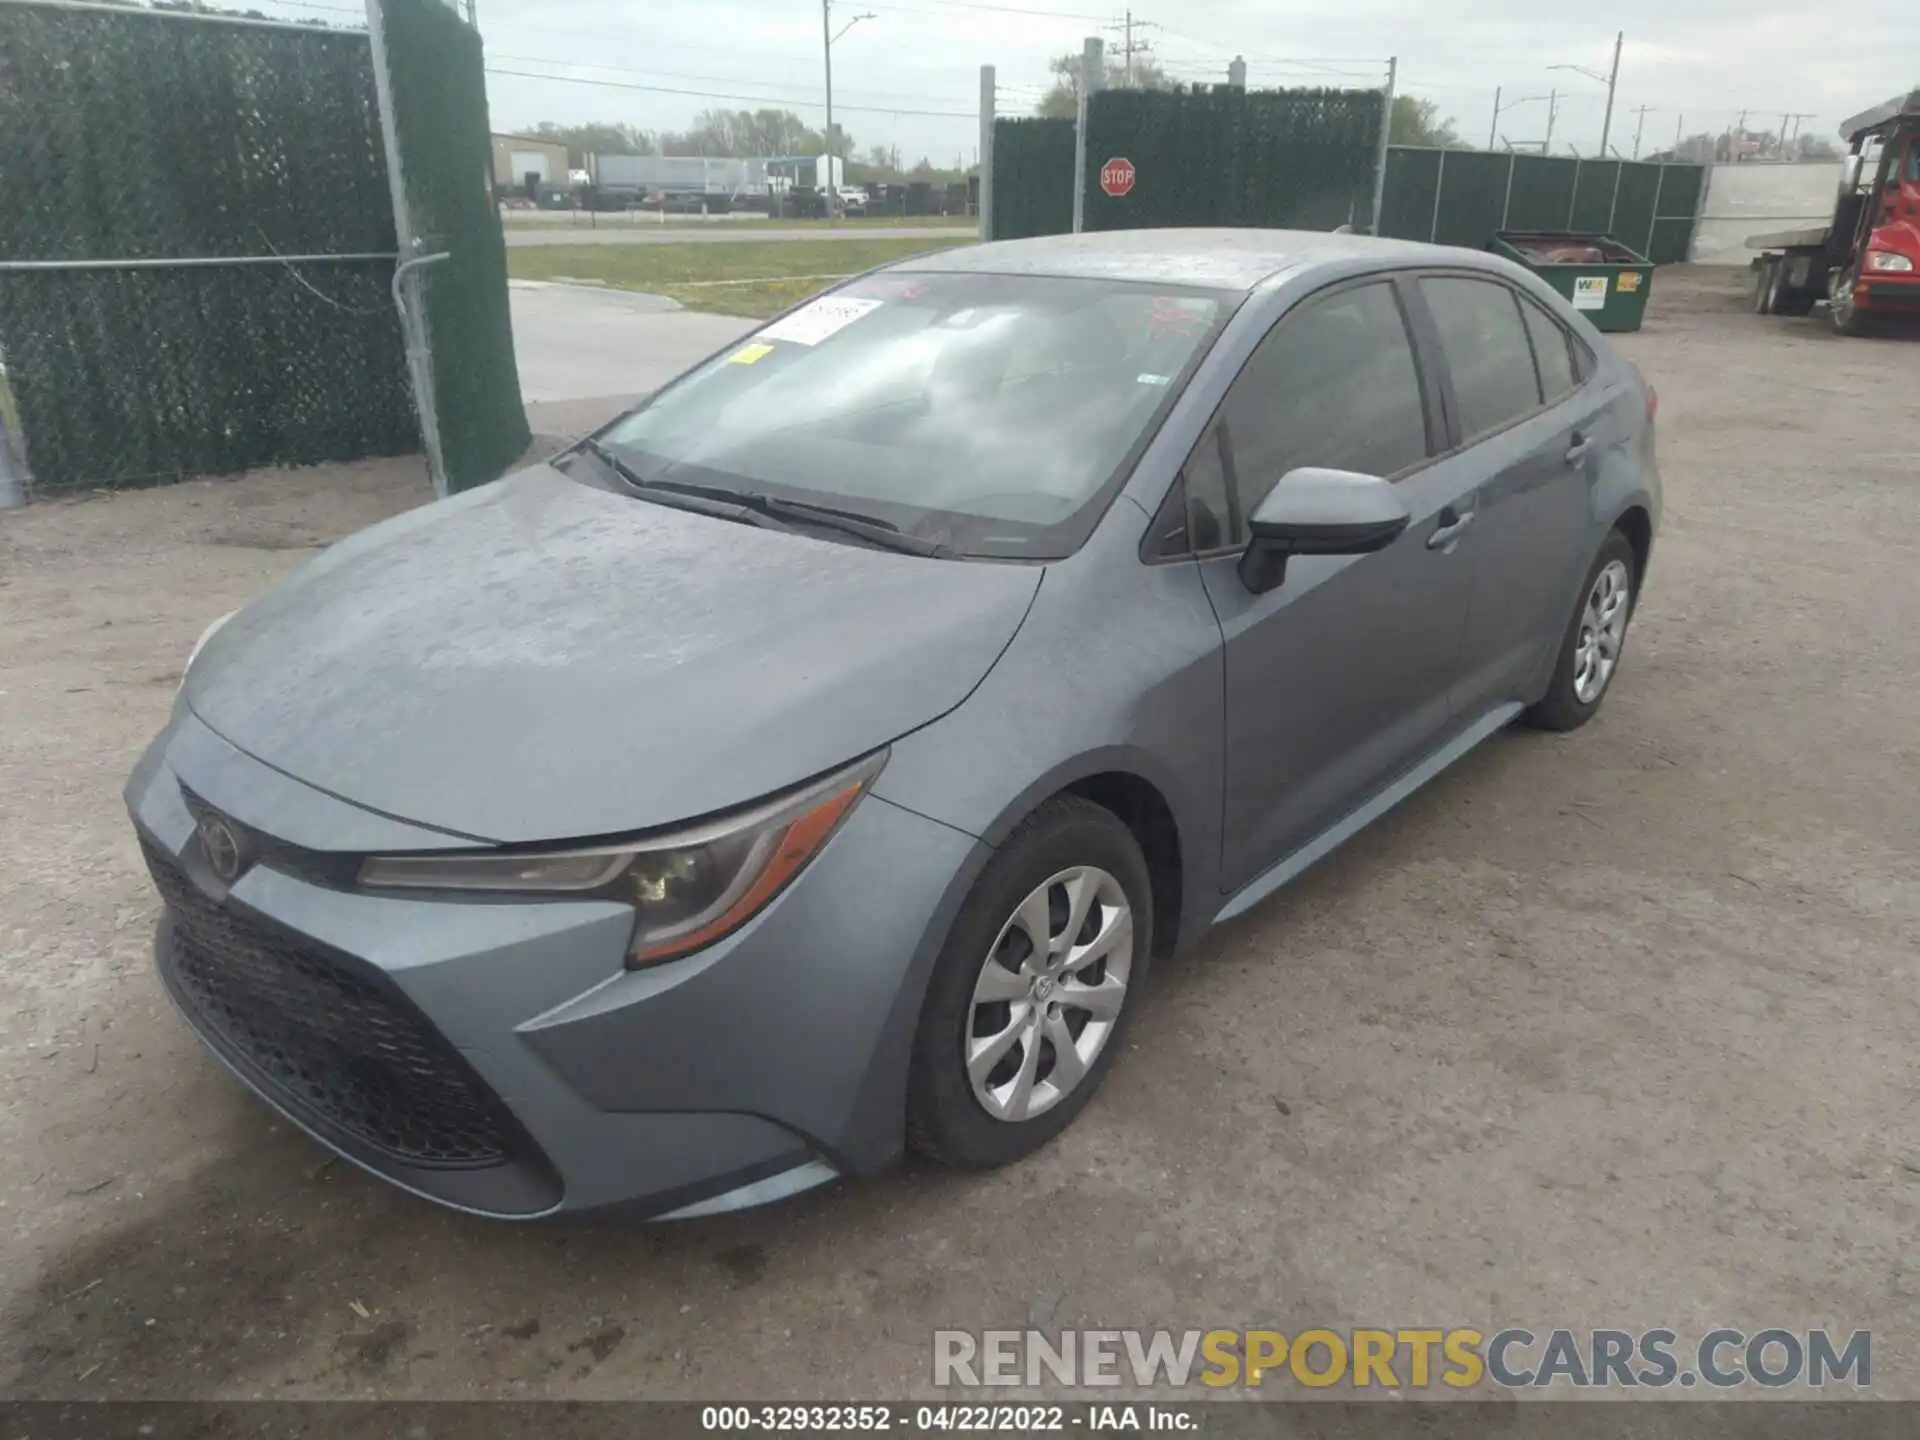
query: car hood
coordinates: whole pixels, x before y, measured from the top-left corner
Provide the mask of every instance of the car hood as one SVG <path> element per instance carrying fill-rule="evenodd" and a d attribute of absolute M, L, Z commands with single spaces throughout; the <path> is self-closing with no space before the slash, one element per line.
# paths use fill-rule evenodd
<path fill-rule="evenodd" d="M 1042 578 L 1039 566 L 921 558 L 747 526 L 608 493 L 541 467 L 388 521 L 335 546 L 221 627 L 190 666 L 184 689 L 193 713 L 237 748 L 309 785 L 385 814 L 487 841 L 528 842 L 607 836 L 668 825 L 755 800 L 880 747 L 957 706 L 981 680 L 1017 631 Z"/>

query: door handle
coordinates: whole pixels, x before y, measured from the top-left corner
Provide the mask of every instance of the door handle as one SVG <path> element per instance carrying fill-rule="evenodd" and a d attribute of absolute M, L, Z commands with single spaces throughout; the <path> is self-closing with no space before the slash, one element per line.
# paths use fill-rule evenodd
<path fill-rule="evenodd" d="M 1476 511 L 1459 512 L 1450 506 L 1443 509 L 1439 514 L 1440 525 L 1426 538 L 1426 549 L 1438 550 L 1450 547 L 1474 520 Z"/>
<path fill-rule="evenodd" d="M 1576 430 L 1572 436 L 1570 445 L 1565 455 L 1565 462 L 1569 465 L 1577 465 L 1590 453 L 1594 443 L 1592 437 Z"/>

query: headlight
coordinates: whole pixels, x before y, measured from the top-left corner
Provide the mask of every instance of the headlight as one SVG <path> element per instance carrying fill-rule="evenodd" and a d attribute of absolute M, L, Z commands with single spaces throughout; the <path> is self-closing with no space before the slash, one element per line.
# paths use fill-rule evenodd
<path fill-rule="evenodd" d="M 1911 272 L 1914 268 L 1913 260 L 1904 255 L 1881 251 L 1870 251 L 1867 256 L 1868 268 L 1873 271 L 1882 272 Z"/>
<path fill-rule="evenodd" d="M 740 814 L 683 831 L 617 845 L 535 853 L 500 853 L 375 857 L 363 862 L 358 881 L 366 888 L 574 895 L 618 900 L 634 907 L 638 918 L 627 964 L 634 968 L 689 953 L 735 931 L 779 893 L 821 849 L 884 765 L 884 750 L 791 794 Z"/>
<path fill-rule="evenodd" d="M 203 648 L 218 630 L 236 615 L 238 610 L 228 612 L 214 620 L 202 633 L 192 648 L 182 671 L 182 685 L 188 671 Z"/>

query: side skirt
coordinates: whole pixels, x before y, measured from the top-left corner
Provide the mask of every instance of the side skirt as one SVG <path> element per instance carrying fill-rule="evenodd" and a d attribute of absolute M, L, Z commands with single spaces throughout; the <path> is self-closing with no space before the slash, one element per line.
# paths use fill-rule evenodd
<path fill-rule="evenodd" d="M 1215 924 L 1235 917 L 1254 907 L 1387 812 L 1511 722 L 1525 708 L 1517 702 L 1495 708 L 1345 817 L 1249 882 L 1233 895 L 1213 918 Z"/>

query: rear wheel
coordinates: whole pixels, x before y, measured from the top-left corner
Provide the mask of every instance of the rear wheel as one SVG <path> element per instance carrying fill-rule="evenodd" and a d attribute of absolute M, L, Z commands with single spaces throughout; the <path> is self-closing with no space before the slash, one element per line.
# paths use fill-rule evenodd
<path fill-rule="evenodd" d="M 1120 1048 L 1146 973 L 1153 925 L 1149 870 L 1131 831 L 1110 812 L 1076 796 L 1052 799 L 1026 820 L 989 861 L 962 908 L 932 976 L 917 1030 L 909 1082 L 907 1133 L 913 1151 L 937 1163 L 968 1168 L 990 1168 L 1023 1158 L 1067 1127 L 1096 1091 Z"/>
<path fill-rule="evenodd" d="M 1591 567 L 1564 640 L 1546 695 L 1525 713 L 1528 722 L 1540 728 L 1566 732 L 1585 724 L 1599 709 L 1620 661 L 1636 598 L 1637 566 L 1634 549 L 1622 531 L 1611 531 Z"/>
<path fill-rule="evenodd" d="M 1810 313 L 1817 298 L 1813 291 L 1796 286 L 1791 282 L 1792 265 L 1784 259 L 1775 266 L 1768 312 L 1776 315 L 1800 317 Z"/>

